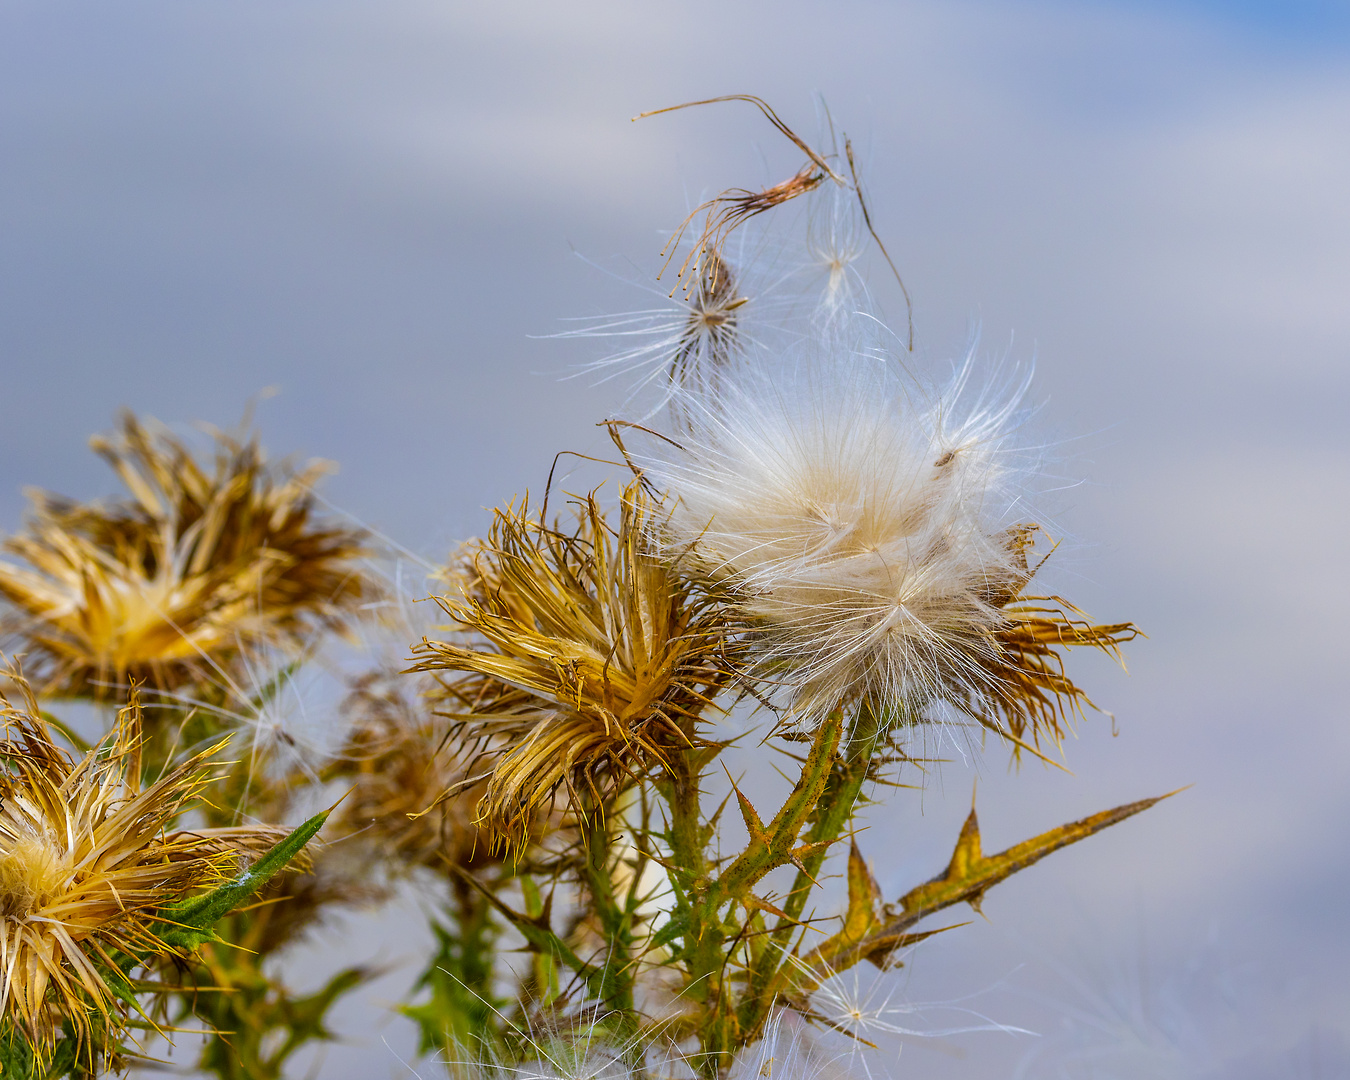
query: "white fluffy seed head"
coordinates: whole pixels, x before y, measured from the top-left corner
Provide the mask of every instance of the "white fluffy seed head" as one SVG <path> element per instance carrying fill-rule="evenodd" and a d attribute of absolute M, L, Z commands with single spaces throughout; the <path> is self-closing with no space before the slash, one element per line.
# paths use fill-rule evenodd
<path fill-rule="evenodd" d="M 881 706 L 915 714 L 956 687 L 978 694 L 979 656 L 1002 617 L 988 599 L 1022 572 L 1005 530 L 1015 521 L 1028 474 L 1010 440 L 1025 383 L 977 392 L 969 360 L 944 387 L 925 387 L 895 361 L 858 344 L 841 356 L 836 334 L 776 370 L 744 363 L 725 376 L 715 398 L 684 400 L 680 449 L 666 447 L 641 461 L 649 478 L 672 498 L 669 527 L 655 542 L 733 600 L 757 642 L 758 676 L 781 685 L 797 720 L 809 723 L 844 702 L 868 695 Z"/>

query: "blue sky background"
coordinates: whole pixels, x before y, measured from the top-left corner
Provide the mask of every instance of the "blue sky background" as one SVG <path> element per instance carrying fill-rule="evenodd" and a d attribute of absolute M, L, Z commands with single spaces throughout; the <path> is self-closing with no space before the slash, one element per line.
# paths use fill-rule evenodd
<path fill-rule="evenodd" d="M 1329 39 L 1343 44 L 1346 32 L 1350 27 L 1350 6 L 1341 0 L 1181 0 L 1137 0 L 1133 4 L 1127 1 L 1122 6 L 1136 10 L 1178 14 L 1187 13 L 1212 22 L 1220 32 L 1247 32 L 1267 45 L 1283 40 L 1302 47 Z"/>
<path fill-rule="evenodd" d="M 866 151 L 873 213 L 914 294 L 919 356 L 935 364 L 962 352 L 978 324 L 985 353 L 1036 360 L 1040 424 L 1062 446 L 1061 470 L 1088 481 L 1063 497 L 1055 586 L 1101 618 L 1135 618 L 1151 635 L 1131 648 L 1129 677 L 1086 661 L 1090 689 L 1118 720 L 1091 719 L 1068 749 L 1073 775 L 1005 772 L 1000 754 L 979 766 L 987 849 L 1104 807 L 1192 783 L 1185 795 L 998 888 L 975 925 L 932 942 L 895 981 L 896 1002 L 976 998 L 972 1008 L 1043 1033 L 1039 1039 L 983 1034 L 917 1042 L 870 1065 L 895 1077 L 1330 1077 L 1349 1073 L 1350 738 L 1344 689 L 1350 321 L 1350 8 L 1346 4 L 881 2 L 715 4 L 354 2 L 0 2 L 0 528 L 18 527 L 26 484 L 87 498 L 115 488 L 84 442 L 125 404 L 174 424 L 233 422 L 263 387 L 281 387 L 257 414 L 271 450 L 339 460 L 328 497 L 429 559 L 485 526 L 488 507 L 542 484 L 555 451 L 603 448 L 593 424 L 619 407 L 620 389 L 559 378 L 602 351 L 593 344 L 545 339 L 574 318 L 644 306 L 662 237 L 704 193 L 777 180 L 798 162 L 749 109 L 732 106 L 629 123 L 635 112 L 721 92 L 759 93 L 806 135 L 815 132 L 815 92 Z M 883 883 L 896 893 L 944 865 L 975 771 L 955 765 L 865 837 Z M 409 1030 L 393 1021 L 378 1038 L 326 1058 L 321 1077 L 400 1076 Z M 308 978 L 338 941 L 367 940 L 391 957 L 417 950 L 388 916 L 318 945 L 296 978 Z M 369 999 L 343 1023 L 367 1029 Z"/>

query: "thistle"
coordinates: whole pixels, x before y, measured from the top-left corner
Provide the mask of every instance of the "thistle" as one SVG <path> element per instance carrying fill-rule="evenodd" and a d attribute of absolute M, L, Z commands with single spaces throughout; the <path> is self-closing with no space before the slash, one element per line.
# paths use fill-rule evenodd
<path fill-rule="evenodd" d="M 623 491 L 617 531 L 608 524 L 593 494 L 579 505 L 575 527 L 569 532 L 530 516 L 525 505 L 498 510 L 487 541 L 470 558 L 461 595 L 436 598 L 457 629 L 471 636 L 467 644 L 426 639 L 415 649 L 415 672 L 458 671 L 469 677 L 444 679 L 445 713 L 460 723 L 460 743 L 471 747 L 487 785 L 479 809 L 481 819 L 506 836 L 515 836 L 559 788 L 599 801 L 629 779 L 663 761 L 670 746 L 687 746 L 686 722 L 703 712 L 731 678 L 721 614 L 693 598 L 674 571 L 643 549 L 650 501 L 636 481 Z"/>
<path fill-rule="evenodd" d="M 172 824 L 211 780 L 215 769 L 208 760 L 217 747 L 208 747 L 144 786 L 141 779 L 141 710 L 134 691 L 109 732 L 79 760 L 60 747 L 27 682 L 12 668 L 6 675 L 18 702 L 0 691 L 4 731 L 0 780 L 0 1012 L 5 1026 L 18 1034 L 41 1056 L 50 1056 L 64 1025 L 87 1059 L 98 1051 L 110 1056 L 125 1034 L 129 1010 L 136 1009 L 129 972 L 139 965 L 183 957 L 182 943 L 174 944 L 175 920 L 165 913 L 174 901 L 227 881 L 238 869 L 241 853 L 263 849 L 284 834 L 269 828 L 173 831 Z"/>
<path fill-rule="evenodd" d="M 30 493 L 32 508 L 24 531 L 3 543 L 28 566 L 0 562 L 0 593 L 13 607 L 0 626 L 26 655 L 45 694 L 106 699 L 134 680 L 163 691 L 206 681 L 219 669 L 264 644 L 301 645 L 318 629 L 339 627 L 376 589 L 359 562 L 366 553 L 366 533 L 324 522 L 315 515 L 312 486 L 328 467 L 316 462 L 299 472 L 267 466 L 257 441 L 217 432 L 214 465 L 201 465 L 182 442 L 164 430 L 149 429 L 127 412 L 116 435 L 91 439 L 91 445 L 118 473 L 131 497 L 107 503 L 80 504 L 45 493 Z"/>
<path fill-rule="evenodd" d="M 594 491 L 557 516 L 513 501 L 440 577 L 435 602 L 448 625 L 395 630 L 415 655 L 396 681 L 387 657 L 372 657 L 336 712 L 301 701 L 295 672 L 382 593 L 363 564 L 368 534 L 320 519 L 311 487 L 322 469 L 268 466 L 253 436 L 217 434 L 213 466 L 169 434 L 125 415 L 115 436 L 93 441 L 129 491 L 120 501 L 81 504 L 38 493 L 24 531 L 4 543 L 25 565 L 0 564 L 1 630 L 27 651 L 44 692 L 126 704 L 93 748 L 46 714 L 15 669 L 0 714 L 0 1073 L 54 1078 L 118 1063 L 133 1030 L 195 1017 L 210 1027 L 197 1066 L 225 1080 L 279 1080 L 301 1046 L 333 1038 L 329 1008 L 376 969 L 358 962 L 302 998 L 287 989 L 278 964 L 284 949 L 335 909 L 389 898 L 397 887 L 435 884 L 434 946 L 404 1012 L 454 1072 L 528 1077 L 820 1075 L 833 1066 L 802 1032 L 813 1023 L 867 1046 L 869 1034 L 924 1035 L 893 1021 L 889 995 L 862 991 L 857 966 L 896 967 L 942 912 L 981 905 L 995 884 L 1158 803 L 1150 798 L 1096 813 L 987 855 L 973 805 L 944 870 L 889 901 L 858 845 L 857 809 L 911 766 L 910 725 L 958 716 L 1038 755 L 1092 702 L 1064 670 L 1063 651 L 1081 645 L 1117 656 L 1133 625 L 1098 625 L 1036 583 L 1043 562 L 1027 512 L 1041 469 L 1019 440 L 1025 382 L 980 385 L 969 362 L 946 382 L 918 372 L 911 325 L 900 349 L 853 307 L 870 299 L 855 264 L 869 238 L 891 264 L 870 220 L 847 137 L 827 153 L 809 147 L 758 97 L 730 97 L 755 106 L 806 158 L 794 174 L 759 191 L 733 187 L 703 204 L 675 230 L 661 257 L 675 269 L 676 316 L 639 312 L 587 330 L 641 342 L 610 362 L 657 369 L 672 431 L 630 452 L 607 421 L 633 477 L 608 510 Z M 797 321 L 771 328 L 744 286 L 765 278 L 726 250 L 734 231 L 798 197 L 812 202 L 804 248 L 826 279 L 816 309 L 777 305 Z M 711 721 L 750 700 L 776 713 L 765 743 L 784 767 L 778 795 L 730 776 L 727 798 L 708 804 L 726 772 Z M 318 814 L 242 868 L 279 831 L 261 826 L 184 829 L 283 816 L 347 787 L 329 848 L 241 908 L 294 858 L 329 816 Z M 811 907 L 833 858 L 845 872 L 848 903 L 833 927 Z M 144 684 L 168 717 L 146 738 L 139 701 Z M 237 762 L 213 764 L 230 731 L 243 736 Z"/>
<path fill-rule="evenodd" d="M 907 766 L 906 726 L 958 712 L 1037 755 L 1089 701 L 1063 669 L 1062 650 L 1079 644 L 1113 653 L 1136 632 L 1129 623 L 1096 626 L 1064 600 L 1031 591 L 1040 566 L 1025 505 L 1037 484 L 1037 462 L 1016 443 L 1024 385 L 978 387 L 969 363 L 947 384 L 918 376 L 851 307 L 852 269 L 864 231 L 876 240 L 846 137 L 843 156 L 811 150 L 760 99 L 737 97 L 754 105 L 808 157 L 789 179 L 760 191 L 732 189 L 698 207 L 661 252 L 691 302 L 687 329 L 662 341 L 672 438 L 659 436 L 636 454 L 619 447 L 638 476 L 621 498 L 618 528 L 611 532 L 592 494 L 568 528 L 514 505 L 498 511 L 489 537 L 465 563 L 459 596 L 439 598 L 455 637 L 417 645 L 415 672 L 442 672 L 438 706 L 469 765 L 452 792 L 483 784 L 478 823 L 487 835 L 517 843 L 541 807 L 558 797 L 579 841 L 556 854 L 547 899 L 524 870 L 517 899 L 511 884 L 461 876 L 522 937 L 543 977 L 517 981 L 519 1012 L 605 1018 L 621 1071 L 638 1069 L 661 1039 L 692 1050 L 681 1064 L 711 1080 L 744 1068 L 746 1047 L 772 1036 L 787 1010 L 864 1042 L 867 1030 L 900 1032 L 885 1003 L 839 997 L 826 983 L 865 960 L 884 970 L 936 930 L 916 925 L 961 903 L 978 909 L 990 888 L 1034 862 L 1157 804 L 1153 798 L 1106 810 L 986 856 L 973 807 L 944 872 L 888 903 L 855 843 L 847 859 L 848 906 L 831 934 L 808 906 L 834 847 L 850 835 L 870 784 L 893 783 L 889 769 Z M 780 355 L 742 348 L 726 241 L 741 224 L 822 187 L 837 196 L 829 219 L 813 218 L 807 246 L 829 274 L 821 304 Z M 706 736 L 704 714 L 731 705 L 732 690 L 784 708 L 771 733 L 802 743 L 779 806 L 761 811 L 736 781 L 721 807 L 706 806 L 707 784 L 725 745 Z M 508 1036 L 512 1021 L 492 1004 L 493 967 L 483 962 L 486 920 L 459 915 L 439 932 L 445 973 L 471 955 L 477 983 L 455 974 L 456 989 L 427 976 L 433 999 L 414 1014 L 447 1047 L 456 1031 L 495 1032 L 524 1072 L 532 1055 Z M 647 1013 L 673 992 L 680 1003 L 657 1025 Z M 471 989 L 484 1008 L 470 1015 L 451 990 Z M 680 260 L 677 247 L 700 213 L 703 227 Z M 722 826 L 726 807 L 740 812 L 736 840 Z"/>

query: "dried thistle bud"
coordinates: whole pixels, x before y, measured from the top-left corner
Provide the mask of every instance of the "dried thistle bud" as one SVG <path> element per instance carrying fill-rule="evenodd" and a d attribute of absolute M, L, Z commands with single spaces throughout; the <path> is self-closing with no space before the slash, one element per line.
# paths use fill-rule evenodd
<path fill-rule="evenodd" d="M 0 772 L 0 945 L 4 958 L 0 1003 L 4 1022 L 20 1032 L 39 1057 L 49 1056 L 65 1023 L 88 1056 L 94 1053 L 89 1039 L 96 1027 L 112 1035 L 103 1051 L 110 1054 L 127 1032 L 127 963 L 149 963 L 179 955 L 160 936 L 169 928 L 156 920 L 164 907 L 200 889 L 216 886 L 238 871 L 240 851 L 258 851 L 283 835 L 271 828 L 171 831 L 173 822 L 213 778 L 212 747 L 188 759 L 144 787 L 141 780 L 141 711 L 134 692 L 107 735 L 79 760 L 58 746 L 27 682 L 12 669 L 6 675 L 18 702 L 0 690 L 0 713 L 4 726 Z"/>
<path fill-rule="evenodd" d="M 718 253 L 708 253 L 700 264 L 700 273 L 687 277 L 687 287 L 676 288 L 662 307 L 607 316 L 557 336 L 564 338 L 597 338 L 619 345 L 615 352 L 583 366 L 582 370 L 600 375 L 602 381 L 629 375 L 636 376 L 629 396 L 630 402 L 654 391 L 654 403 L 644 406 L 648 417 L 661 410 L 680 389 L 709 389 L 715 386 L 720 372 L 745 352 L 754 332 L 754 324 L 747 325 L 745 316 L 756 309 L 744 291 L 744 283 L 731 263 Z"/>
<path fill-rule="evenodd" d="M 0 626 L 28 656 L 45 693 L 105 699 L 133 679 L 163 691 L 207 680 L 214 667 L 263 644 L 290 644 L 303 641 L 316 629 L 338 627 L 377 590 L 360 566 L 367 539 L 366 533 L 317 519 L 311 486 L 327 468 L 318 462 L 297 473 L 268 467 L 257 442 L 217 432 L 214 467 L 203 467 L 179 439 L 162 430 L 151 431 L 127 412 L 116 436 L 94 438 L 91 445 L 119 473 L 131 496 L 115 502 L 78 504 L 46 493 L 31 493 L 33 505 L 24 531 L 3 543 L 28 566 L 0 563 L 0 593 L 14 608 Z"/>
<path fill-rule="evenodd" d="M 454 723 L 431 712 L 424 701 L 404 693 L 404 686 L 379 672 L 357 679 L 343 707 L 352 719 L 351 733 L 331 775 L 352 784 L 336 825 L 362 844 L 374 846 L 384 861 L 405 868 L 425 867 L 441 872 L 450 867 L 469 869 L 490 858 L 492 845 L 473 822 L 473 807 L 482 794 L 482 783 L 466 783 L 466 762 L 453 737 Z"/>
<path fill-rule="evenodd" d="M 445 680 L 445 713 L 461 725 L 459 736 L 487 781 L 479 816 L 498 835 L 514 838 L 562 784 L 574 795 L 600 800 L 628 777 L 662 761 L 667 747 L 689 745 L 696 720 L 731 678 L 720 612 L 692 596 L 671 568 L 645 552 L 642 538 L 650 508 L 639 482 L 623 492 L 618 531 L 611 530 L 593 495 L 580 504 L 575 527 L 567 532 L 529 515 L 526 505 L 498 510 L 488 538 L 472 558 L 471 573 L 460 596 L 437 599 L 456 627 L 472 635 L 467 643 L 425 640 L 415 648 L 415 671 L 458 671 L 468 678 Z"/>
<path fill-rule="evenodd" d="M 715 387 L 720 373 L 742 349 L 738 312 L 748 301 L 738 293 L 736 279 L 732 267 L 714 251 L 706 254 L 699 264 L 697 277 L 686 298 L 688 315 L 669 366 L 669 380 L 673 387 L 706 390 Z"/>

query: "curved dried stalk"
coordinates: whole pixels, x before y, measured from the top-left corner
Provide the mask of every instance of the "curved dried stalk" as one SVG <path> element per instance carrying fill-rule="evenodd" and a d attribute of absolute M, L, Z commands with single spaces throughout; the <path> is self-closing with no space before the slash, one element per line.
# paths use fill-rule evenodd
<path fill-rule="evenodd" d="M 808 160 L 792 177 L 758 191 L 737 188 L 729 189 L 697 206 L 678 226 L 661 252 L 665 259 L 659 278 L 669 266 L 689 226 L 700 213 L 704 215 L 703 227 L 677 272 L 677 281 L 684 281 L 692 266 L 694 282 L 701 282 L 721 260 L 721 252 L 729 235 L 752 218 L 818 188 L 828 179 L 841 188 L 851 191 L 856 198 L 867 229 L 896 279 L 905 300 L 907 315 L 907 351 L 914 351 L 913 305 L 908 289 L 873 224 L 858 174 L 851 141 L 844 135 L 845 157 L 849 167 L 849 180 L 829 165 L 829 157 L 816 151 L 793 131 L 764 100 L 753 95 L 735 94 L 690 102 L 640 113 L 634 120 L 703 105 L 742 101 L 754 105 L 776 129 L 806 155 Z M 685 285 L 686 293 L 696 286 Z"/>

